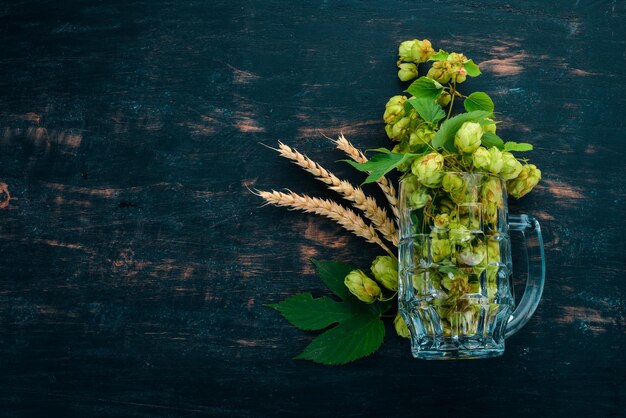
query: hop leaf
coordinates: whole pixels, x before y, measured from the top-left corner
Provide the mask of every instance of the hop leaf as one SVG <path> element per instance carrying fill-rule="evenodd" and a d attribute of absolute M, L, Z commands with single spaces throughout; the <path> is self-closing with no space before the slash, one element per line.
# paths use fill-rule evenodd
<path fill-rule="evenodd" d="M 421 98 L 436 99 L 440 96 L 443 89 L 443 85 L 436 81 L 430 78 L 426 77 L 420 77 L 409 86 L 406 91 L 407 92 L 416 98 L 420 99 Z"/>
<path fill-rule="evenodd" d="M 437 125 L 440 120 L 444 118 L 446 114 L 438 104 L 434 100 L 430 99 L 411 99 L 407 101 L 418 113 L 420 117 L 432 125 Z"/>
<path fill-rule="evenodd" d="M 418 154 L 405 153 L 403 154 L 393 153 L 385 149 L 376 149 L 382 153 L 373 157 L 365 163 L 359 163 L 349 160 L 341 160 L 351 165 L 358 170 L 364 172 L 372 172 L 363 183 L 364 184 L 375 182 L 390 171 L 410 159 L 418 155 Z"/>
<path fill-rule="evenodd" d="M 477 110 L 492 112 L 494 111 L 494 104 L 492 100 L 486 93 L 482 92 L 474 92 L 467 97 L 464 102 L 464 106 L 467 112 L 471 112 Z"/>
<path fill-rule="evenodd" d="M 466 70 L 468 75 L 471 77 L 475 77 L 481 74 L 481 72 L 477 64 L 474 63 L 473 60 L 469 60 L 463 64 L 464 69 Z"/>
<path fill-rule="evenodd" d="M 504 150 L 506 151 L 519 152 L 529 151 L 533 150 L 533 148 L 532 144 L 526 143 L 519 143 L 511 141 L 504 143 Z"/>
<path fill-rule="evenodd" d="M 315 338 L 296 359 L 304 359 L 327 365 L 335 365 L 344 364 L 369 355 L 376 351 L 383 343 L 385 332 L 384 325 L 380 316 L 391 307 L 391 302 L 376 302 L 370 305 L 364 304 L 351 294 L 344 284 L 344 278 L 354 269 L 352 265 L 340 262 L 320 261 L 312 260 L 321 279 L 335 295 L 341 298 L 341 303 L 329 297 L 314 298 L 310 293 L 302 293 L 268 306 L 278 311 L 293 325 L 303 330 L 322 330 L 334 324 L 338 324 L 327 330 Z"/>

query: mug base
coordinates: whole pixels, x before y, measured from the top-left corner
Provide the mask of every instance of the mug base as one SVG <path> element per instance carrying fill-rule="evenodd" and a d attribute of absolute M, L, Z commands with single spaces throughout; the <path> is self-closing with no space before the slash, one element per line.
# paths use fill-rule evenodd
<path fill-rule="evenodd" d="M 412 350 L 413 357 L 425 360 L 450 360 L 473 359 L 482 359 L 502 356 L 504 353 L 504 349 L 497 348 L 487 349 L 482 348 L 477 350 L 460 349 L 450 350 Z"/>

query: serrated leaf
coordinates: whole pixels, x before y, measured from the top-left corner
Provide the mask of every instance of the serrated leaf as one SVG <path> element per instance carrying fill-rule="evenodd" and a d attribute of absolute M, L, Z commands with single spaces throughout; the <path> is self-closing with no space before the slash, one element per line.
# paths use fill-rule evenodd
<path fill-rule="evenodd" d="M 505 151 L 516 152 L 522 152 L 529 151 L 533 150 L 533 145 L 528 143 L 519 143 L 511 141 L 510 142 L 506 142 L 504 145 L 504 149 Z"/>
<path fill-rule="evenodd" d="M 439 121 L 445 117 L 446 115 L 442 108 L 432 99 L 419 99 L 415 98 L 408 101 L 411 105 L 418 113 L 420 117 L 432 125 L 437 125 Z"/>
<path fill-rule="evenodd" d="M 450 151 L 454 151 L 455 149 L 453 144 L 454 136 L 463 123 L 471 121 L 479 121 L 490 115 L 490 113 L 485 111 L 472 111 L 474 112 L 463 113 L 444 121 L 435 135 L 432 140 L 433 147 L 438 148 L 444 148 Z"/>
<path fill-rule="evenodd" d="M 354 265 L 342 262 L 334 261 L 320 261 L 315 259 L 311 259 L 320 278 L 325 285 L 337 296 L 343 300 L 354 300 L 356 299 L 348 290 L 344 283 L 344 279 L 350 272 L 356 268 Z"/>
<path fill-rule="evenodd" d="M 304 359 L 327 365 L 338 365 L 350 362 L 373 353 L 383 344 L 385 332 L 384 324 L 378 315 L 359 315 L 343 321 L 337 326 L 316 337 L 296 359 Z"/>
<path fill-rule="evenodd" d="M 467 72 L 468 76 L 475 77 L 481 74 L 481 72 L 477 64 L 474 63 L 473 60 L 470 60 L 465 63 L 464 64 L 464 68 Z"/>
<path fill-rule="evenodd" d="M 356 312 L 347 304 L 343 303 L 339 303 L 327 297 L 313 298 L 311 292 L 297 294 L 278 303 L 266 305 L 278 311 L 294 326 L 302 330 L 320 330 L 325 328 L 332 324 L 345 320 L 354 316 Z"/>
<path fill-rule="evenodd" d="M 330 288 L 333 293 L 341 298 L 341 303 L 328 297 L 315 298 L 309 293 L 301 293 L 276 304 L 267 305 L 280 312 L 292 325 L 304 330 L 321 330 L 335 323 L 339 324 L 316 337 L 297 358 L 310 360 L 321 364 L 334 365 L 343 364 L 371 354 L 379 348 L 384 339 L 384 325 L 380 316 L 394 305 L 393 301 L 377 302 L 365 305 L 350 293 L 344 283 L 345 276 L 354 268 L 351 264 L 333 261 L 312 260 L 323 282 Z"/>
<path fill-rule="evenodd" d="M 493 133 L 489 132 L 485 132 L 481 137 L 481 145 L 487 148 L 494 147 L 495 147 L 501 150 L 504 148 L 504 143 L 502 139 L 497 135 Z"/>
<path fill-rule="evenodd" d="M 430 78 L 426 77 L 421 77 L 416 80 L 407 88 L 406 92 L 407 92 L 416 98 L 421 98 L 434 99 L 438 98 L 441 94 L 443 87 L 440 83 Z"/>
<path fill-rule="evenodd" d="M 406 161 L 406 160 L 415 156 L 414 154 L 399 154 L 391 152 L 387 153 L 382 153 L 373 157 L 364 163 L 360 163 L 350 160 L 341 160 L 346 162 L 358 170 L 364 172 L 370 172 L 370 173 L 363 183 L 364 184 L 375 182 L 380 178 L 399 165 Z"/>
<path fill-rule="evenodd" d="M 432 55 L 429 59 L 429 61 L 445 60 L 448 58 L 449 54 L 443 50 L 441 48 L 436 54 Z"/>
<path fill-rule="evenodd" d="M 493 113 L 494 109 L 494 104 L 492 100 L 486 93 L 482 92 L 474 92 L 468 96 L 464 101 L 464 106 L 467 112 L 470 112 L 478 110 L 487 111 Z"/>

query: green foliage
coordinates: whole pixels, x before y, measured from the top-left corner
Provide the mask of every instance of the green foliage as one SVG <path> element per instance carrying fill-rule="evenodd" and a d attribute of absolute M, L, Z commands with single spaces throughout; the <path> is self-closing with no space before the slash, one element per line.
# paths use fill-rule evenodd
<path fill-rule="evenodd" d="M 429 58 L 429 61 L 440 61 L 445 60 L 448 58 L 449 54 L 443 50 L 441 48 L 440 50 Z"/>
<path fill-rule="evenodd" d="M 421 118 L 432 125 L 437 125 L 439 121 L 445 117 L 446 115 L 442 108 L 433 100 L 424 98 L 420 99 L 415 98 L 408 100 L 408 103 L 417 111 Z"/>
<path fill-rule="evenodd" d="M 294 326 L 302 330 L 318 330 L 323 329 L 333 324 L 354 316 L 348 305 L 336 302 L 328 297 L 313 298 L 311 293 L 303 293 L 297 294 L 284 300 L 279 303 L 265 305 L 278 311 Z"/>
<path fill-rule="evenodd" d="M 438 148 L 444 148 L 450 151 L 455 151 L 454 144 L 454 137 L 456 133 L 463 124 L 470 121 L 477 122 L 489 116 L 491 113 L 484 111 L 472 111 L 474 112 L 463 113 L 444 121 L 441 125 L 438 132 L 435 135 L 432 140 L 433 147 Z"/>
<path fill-rule="evenodd" d="M 526 143 L 519 143 L 511 141 L 510 142 L 506 142 L 503 149 L 506 151 L 513 152 L 522 152 L 534 150 L 532 144 Z"/>
<path fill-rule="evenodd" d="M 314 299 L 310 293 L 301 293 L 275 304 L 267 305 L 281 313 L 291 324 L 302 330 L 322 330 L 333 324 L 338 324 L 327 330 L 315 338 L 296 359 L 304 359 L 327 365 L 335 365 L 344 364 L 369 355 L 376 351 L 383 343 L 385 332 L 381 315 L 391 307 L 391 302 L 376 302 L 370 305 L 363 304 L 350 293 L 344 284 L 344 278 L 354 267 L 348 263 L 312 260 L 321 279 L 341 301 L 337 301 L 325 296 Z"/>
<path fill-rule="evenodd" d="M 481 145 L 487 148 L 494 147 L 495 147 L 501 150 L 504 148 L 504 143 L 502 139 L 497 135 L 493 133 L 489 132 L 486 132 L 482 135 L 481 140 Z"/>
<path fill-rule="evenodd" d="M 375 182 L 390 171 L 407 161 L 419 155 L 409 153 L 401 154 L 393 153 L 387 150 L 381 151 L 381 149 L 376 149 L 381 153 L 373 157 L 364 163 L 358 163 L 351 160 L 343 160 L 358 170 L 364 172 L 370 172 L 370 173 L 363 183 L 364 184 Z"/>
<path fill-rule="evenodd" d="M 477 64 L 474 63 L 473 60 L 468 60 L 470 61 L 465 62 L 463 66 L 469 76 L 474 77 L 475 77 L 481 74 L 481 72 Z"/>
<path fill-rule="evenodd" d="M 464 101 L 464 106 L 467 112 L 477 111 L 478 110 L 487 111 L 493 114 L 494 108 L 494 104 L 492 100 L 486 93 L 482 92 L 474 92 L 468 96 Z"/>
<path fill-rule="evenodd" d="M 421 77 L 416 80 L 407 88 L 406 92 L 412 95 L 416 98 L 419 99 L 423 98 L 428 99 L 434 99 L 438 98 L 441 94 L 443 87 L 440 83 L 430 78 L 426 77 Z"/>

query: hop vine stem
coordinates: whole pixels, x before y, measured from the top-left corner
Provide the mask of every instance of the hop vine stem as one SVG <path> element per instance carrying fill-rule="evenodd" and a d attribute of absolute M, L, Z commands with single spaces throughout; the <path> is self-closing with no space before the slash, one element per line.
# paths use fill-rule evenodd
<path fill-rule="evenodd" d="M 455 97 L 457 92 L 456 89 L 456 81 L 453 81 L 453 84 L 451 88 L 451 99 L 448 112 L 447 117 L 446 119 L 450 119 L 451 114 L 453 107 Z"/>

